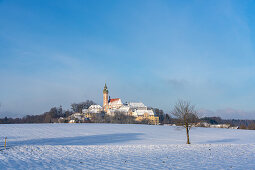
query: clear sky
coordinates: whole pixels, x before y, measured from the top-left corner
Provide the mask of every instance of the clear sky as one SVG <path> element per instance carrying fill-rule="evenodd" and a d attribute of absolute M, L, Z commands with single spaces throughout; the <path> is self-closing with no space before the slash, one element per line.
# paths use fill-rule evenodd
<path fill-rule="evenodd" d="M 68 109 L 72 102 L 80 102 L 90 98 L 102 106 L 102 92 L 105 81 L 107 83 L 111 98 L 119 97 L 124 101 L 141 101 L 149 106 L 163 108 L 166 112 L 170 110 L 178 99 L 189 100 L 207 115 L 212 116 L 216 115 L 227 118 L 240 118 L 255 119 L 255 53 L 254 49 L 255 41 L 255 1 L 245 0 L 185 0 L 113 0 L 96 1 L 76 0 L 0 0 L 0 116 L 11 115 L 41 114 L 52 107 L 61 105 Z"/>

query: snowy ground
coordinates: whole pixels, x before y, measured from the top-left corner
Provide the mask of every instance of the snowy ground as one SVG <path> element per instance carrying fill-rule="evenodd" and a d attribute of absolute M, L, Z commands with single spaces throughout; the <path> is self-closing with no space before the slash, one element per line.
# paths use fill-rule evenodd
<path fill-rule="evenodd" d="M 103 124 L 23 124 L 19 125 L 0 125 L 0 145 L 3 146 L 4 137 L 7 136 L 7 145 L 9 149 L 0 151 L 0 169 L 101 169 L 255 169 L 255 131 L 208 128 L 195 128 L 191 130 L 191 145 L 185 145 L 185 133 L 184 129 L 167 126 L 131 125 Z"/>

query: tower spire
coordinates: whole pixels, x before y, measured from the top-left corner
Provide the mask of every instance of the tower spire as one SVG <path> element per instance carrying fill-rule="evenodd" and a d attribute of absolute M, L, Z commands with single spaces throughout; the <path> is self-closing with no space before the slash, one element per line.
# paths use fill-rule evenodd
<path fill-rule="evenodd" d="M 108 93 L 108 89 L 106 84 L 106 82 L 103 90 L 103 93 Z"/>
<path fill-rule="evenodd" d="M 105 112 L 107 112 L 108 108 L 108 89 L 106 83 L 105 84 L 103 91 L 103 107 Z"/>

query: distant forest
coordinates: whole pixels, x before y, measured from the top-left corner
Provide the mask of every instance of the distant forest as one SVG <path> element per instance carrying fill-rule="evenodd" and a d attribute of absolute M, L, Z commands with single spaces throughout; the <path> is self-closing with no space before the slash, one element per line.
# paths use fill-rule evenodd
<path fill-rule="evenodd" d="M 54 107 L 50 109 L 50 111 L 44 113 L 39 115 L 29 115 L 25 116 L 22 118 L 10 118 L 6 117 L 0 119 L 0 124 L 11 124 L 32 123 L 59 123 L 58 119 L 61 117 L 65 118 L 71 115 L 76 112 L 81 112 L 82 109 L 87 109 L 91 105 L 96 103 L 90 100 L 87 100 L 87 101 L 79 103 L 75 103 L 71 104 L 72 111 L 71 109 L 71 111 L 67 110 L 67 111 L 63 110 L 62 107 Z M 242 129 L 246 129 L 255 130 L 255 120 L 251 120 L 229 119 L 223 119 L 219 117 L 204 117 L 200 119 L 201 121 L 206 122 L 210 124 L 229 124 L 232 126 L 237 126 Z M 165 114 L 162 109 L 154 108 L 149 108 L 154 110 L 156 116 L 160 117 L 159 118 L 159 123 L 162 124 L 174 124 L 178 121 L 169 114 Z M 88 123 L 97 123 L 92 121 L 88 121 Z M 144 123 L 146 124 L 146 120 Z"/>
<path fill-rule="evenodd" d="M 232 119 L 222 119 L 219 117 L 203 117 L 205 118 L 201 118 L 200 120 L 211 124 L 230 124 L 232 126 L 237 126 L 241 129 L 244 129 L 255 130 L 255 120 L 248 120 Z"/>

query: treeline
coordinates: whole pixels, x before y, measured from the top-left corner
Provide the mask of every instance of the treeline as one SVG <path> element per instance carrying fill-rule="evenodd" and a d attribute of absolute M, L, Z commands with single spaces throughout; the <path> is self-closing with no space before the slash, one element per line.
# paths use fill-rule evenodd
<path fill-rule="evenodd" d="M 90 100 L 86 100 L 86 101 L 78 103 L 72 103 L 71 106 L 72 111 L 66 110 L 68 111 L 64 111 L 61 106 L 59 107 L 54 107 L 50 109 L 50 111 L 44 113 L 39 115 L 29 115 L 25 116 L 22 118 L 10 118 L 6 117 L 0 119 L 0 124 L 6 124 L 37 123 L 59 123 L 59 118 L 61 117 L 66 118 L 74 113 L 78 112 L 81 113 L 83 109 L 87 109 L 92 105 L 96 104 L 94 101 Z M 86 122 L 95 123 L 121 123 L 119 124 L 126 123 L 136 123 L 149 124 L 149 120 L 145 119 L 143 121 L 139 122 L 135 121 L 135 118 L 121 113 L 117 113 L 113 116 L 111 116 L 107 115 L 102 112 L 102 114 L 95 114 L 90 121 L 86 121 Z M 154 110 L 155 116 L 159 116 L 159 123 L 161 124 L 165 124 L 174 123 L 173 119 L 167 114 L 164 114 L 163 110 L 156 108 L 149 108 Z"/>
<path fill-rule="evenodd" d="M 66 118 L 73 114 L 77 112 L 81 113 L 83 108 L 84 109 L 88 109 L 91 105 L 97 104 L 96 103 L 90 100 L 86 100 L 86 101 L 78 103 L 72 103 L 71 106 L 71 111 L 67 110 L 63 110 L 61 106 L 59 107 L 54 107 L 50 109 L 50 111 L 44 113 L 39 115 L 29 115 L 25 116 L 22 118 L 10 118 L 6 117 L 0 119 L 0 124 L 6 124 L 29 123 L 56 123 L 60 122 L 58 121 L 60 117 Z M 144 119 L 142 122 L 139 122 L 135 121 L 135 117 L 129 116 L 126 115 L 121 113 L 117 113 L 113 116 L 111 116 L 107 115 L 102 112 L 102 114 L 94 114 L 90 121 L 86 121 L 92 123 L 117 123 L 121 124 L 128 123 L 136 123 L 149 124 L 149 120 Z M 251 120 L 229 119 L 223 119 L 219 117 L 205 117 L 200 119 L 201 121 L 206 122 L 210 124 L 229 124 L 232 126 L 237 126 L 242 129 L 250 129 L 255 130 L 255 120 Z M 162 124 L 177 124 L 178 120 L 174 118 L 169 114 L 165 114 L 163 110 L 156 108 L 152 108 L 152 107 L 148 109 L 152 109 L 157 117 L 159 117 L 159 123 Z"/>
<path fill-rule="evenodd" d="M 205 118 L 201 118 L 201 120 L 210 124 L 230 124 L 232 126 L 238 126 L 240 129 L 244 129 L 255 130 L 255 120 L 248 120 L 232 119 L 223 119 L 220 117 L 203 117 Z"/>
<path fill-rule="evenodd" d="M 168 114 L 165 114 L 163 110 L 156 108 L 149 107 L 148 109 L 152 109 L 154 112 L 155 116 L 159 117 L 159 123 L 162 124 L 172 124 L 177 122 L 177 120 L 173 118 Z"/>
<path fill-rule="evenodd" d="M 72 111 L 66 110 L 68 111 L 63 110 L 61 106 L 59 107 L 54 107 L 50 109 L 50 111 L 44 113 L 39 115 L 29 115 L 25 116 L 22 118 L 9 118 L 7 117 L 0 119 L 0 124 L 9 124 L 28 123 L 58 123 L 58 119 L 61 117 L 67 117 L 71 115 L 75 112 L 80 112 L 83 110 L 81 109 L 86 109 L 90 107 L 93 103 L 94 104 L 96 103 L 90 100 L 86 100 L 85 102 L 76 103 L 72 103 L 71 106 Z"/>
<path fill-rule="evenodd" d="M 0 119 L 0 124 L 10 124 L 27 123 L 57 123 L 59 118 L 62 117 L 67 117 L 71 115 L 73 113 L 70 111 L 63 111 L 62 107 L 52 107 L 49 112 L 46 112 L 40 115 L 29 115 L 25 116 L 22 118 L 9 118 L 7 117 Z"/>

